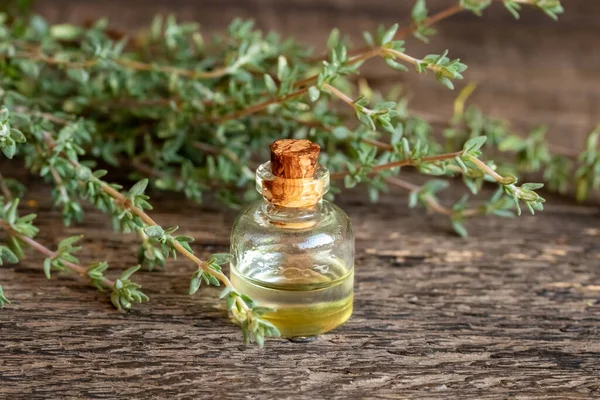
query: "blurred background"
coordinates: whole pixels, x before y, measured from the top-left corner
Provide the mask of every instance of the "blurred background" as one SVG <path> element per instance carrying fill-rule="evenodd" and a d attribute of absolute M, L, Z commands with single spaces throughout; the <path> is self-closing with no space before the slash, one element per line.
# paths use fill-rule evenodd
<path fill-rule="evenodd" d="M 555 22 L 537 10 L 524 7 L 518 22 L 499 4 L 495 4 L 480 17 L 464 11 L 434 26 L 439 32 L 428 45 L 412 38 L 407 42 L 407 52 L 417 58 L 449 49 L 451 58 L 459 57 L 469 66 L 463 83 L 474 82 L 479 86 L 469 101 L 493 116 L 510 120 L 515 128 L 525 133 L 537 125 L 548 125 L 548 137 L 552 143 L 577 151 L 583 148 L 586 134 L 600 121 L 600 48 L 600 25 L 597 17 L 600 12 L 600 2 L 589 0 L 572 0 L 563 2 L 566 12 Z M 205 34 L 224 30 L 234 17 L 254 19 L 261 28 L 292 36 L 318 52 L 323 49 L 331 28 L 337 27 L 352 38 L 357 47 L 362 45 L 362 31 L 375 29 L 378 24 L 390 25 L 398 21 L 402 27 L 408 25 L 414 0 L 127 0 L 46 0 L 36 2 L 35 10 L 51 21 L 79 23 L 108 16 L 113 28 L 129 32 L 148 25 L 155 13 L 175 13 L 181 21 L 197 21 Z M 388 68 L 379 60 L 371 60 L 362 73 L 372 86 L 383 89 L 401 83 L 411 97 L 410 109 L 442 118 L 449 118 L 457 91 L 449 91 L 433 79 L 413 73 L 399 73 Z M 428 0 L 430 14 L 454 3 L 444 0 Z"/>

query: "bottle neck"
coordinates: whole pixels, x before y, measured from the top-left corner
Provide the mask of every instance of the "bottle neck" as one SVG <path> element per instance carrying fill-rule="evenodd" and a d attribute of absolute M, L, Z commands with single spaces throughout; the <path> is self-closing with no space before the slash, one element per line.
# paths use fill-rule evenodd
<path fill-rule="evenodd" d="M 285 229 L 306 229 L 315 226 L 324 214 L 324 205 L 321 199 L 315 204 L 310 207 L 284 207 L 276 205 L 265 199 L 261 209 L 266 222 L 270 225 Z"/>
<path fill-rule="evenodd" d="M 322 202 L 322 198 L 329 188 L 329 173 L 327 169 L 319 165 L 311 178 L 293 179 L 284 178 L 273 175 L 270 162 L 266 162 L 259 167 L 256 172 L 256 188 L 263 197 L 265 201 L 276 207 L 283 209 L 303 209 L 310 210 L 315 208 Z"/>

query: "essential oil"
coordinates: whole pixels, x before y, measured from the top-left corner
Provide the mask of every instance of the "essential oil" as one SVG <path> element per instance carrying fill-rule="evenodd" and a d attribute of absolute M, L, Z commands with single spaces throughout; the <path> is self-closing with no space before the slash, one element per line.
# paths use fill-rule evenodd
<path fill-rule="evenodd" d="M 243 276 L 238 270 L 238 266 L 232 266 L 231 281 L 240 292 L 245 293 L 261 303 L 276 308 L 274 312 L 266 313 L 263 317 L 278 327 L 282 335 L 288 337 L 317 335 L 328 331 L 338 326 L 347 320 L 352 313 L 353 299 L 353 270 L 342 264 L 337 260 L 328 260 L 308 268 L 299 268 L 288 265 L 282 265 L 281 270 L 286 271 L 284 277 L 274 276 L 266 276 L 262 280 L 260 271 L 254 276 Z M 242 265 L 241 270 L 245 269 Z"/>
<path fill-rule="evenodd" d="M 322 199 L 329 186 L 329 172 L 316 163 L 319 147 L 307 140 L 280 140 L 271 145 L 271 161 L 260 166 L 257 171 L 257 188 L 265 199 L 246 207 L 235 222 L 231 238 L 231 251 L 233 258 L 231 265 L 231 281 L 238 291 L 247 294 L 262 306 L 273 307 L 275 311 L 267 313 L 262 317 L 273 323 L 284 337 L 311 336 L 326 332 L 344 323 L 352 314 L 353 300 L 354 236 L 349 219 L 339 207 Z"/>

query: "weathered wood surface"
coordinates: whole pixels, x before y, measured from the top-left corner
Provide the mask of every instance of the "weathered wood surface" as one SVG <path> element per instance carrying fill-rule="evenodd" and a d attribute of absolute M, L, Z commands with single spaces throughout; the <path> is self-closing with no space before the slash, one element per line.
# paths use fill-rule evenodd
<path fill-rule="evenodd" d="M 521 20 L 517 21 L 497 3 L 480 18 L 468 13 L 457 15 L 436 25 L 439 33 L 428 45 L 412 39 L 407 43 L 408 52 L 417 57 L 450 49 L 450 56 L 459 57 L 469 66 L 464 79 L 478 83 L 479 87 L 471 101 L 492 115 L 510 120 L 522 132 L 541 124 L 549 125 L 549 136 L 553 142 L 577 150 L 582 149 L 586 134 L 599 122 L 600 110 L 600 53 L 597 49 L 600 32 L 597 16 L 600 12 L 600 2 L 589 0 L 563 0 L 567 12 L 556 23 L 539 11 L 524 7 Z M 234 17 L 253 18 L 263 28 L 293 35 L 303 43 L 322 48 L 332 27 L 338 27 L 360 44 L 363 30 L 373 31 L 380 23 L 388 25 L 408 20 L 413 1 L 373 0 L 203 0 L 107 0 L 99 1 L 53 0 L 38 2 L 37 9 L 51 20 L 77 22 L 107 16 L 117 28 L 131 30 L 147 25 L 155 13 L 176 13 L 180 19 L 198 21 L 206 33 L 223 30 Z M 419 77 L 412 73 L 399 73 L 386 68 L 379 60 L 366 64 L 364 75 L 374 85 L 384 88 L 401 83 L 412 96 L 412 109 L 442 116 L 450 116 L 455 93 L 446 89 L 430 77 Z M 440 10 L 456 0 L 427 0 L 431 11 Z"/>
<path fill-rule="evenodd" d="M 355 314 L 345 326 L 309 342 L 273 339 L 262 349 L 242 346 L 239 329 L 227 321 L 224 307 L 216 298 L 218 289 L 202 288 L 194 298 L 186 294 L 193 266 L 184 261 L 171 262 L 165 272 L 144 272 L 136 276 L 152 300 L 127 314 L 119 314 L 103 295 L 76 278 L 62 277 L 46 281 L 41 270 L 41 258 L 33 253 L 21 265 L 1 267 L 0 280 L 13 303 L 0 311 L 0 399 L 63 398 L 232 398 L 241 399 L 306 398 L 531 399 L 600 398 L 600 211 L 594 207 L 579 208 L 554 198 L 543 213 L 511 220 L 479 219 L 469 224 L 472 236 L 465 240 L 452 236 L 444 220 L 407 207 L 404 193 L 392 193 L 375 206 L 350 193 L 340 203 L 351 216 L 357 235 Z M 29 197 L 38 203 L 23 210 L 39 213 L 40 241 L 53 248 L 63 236 L 85 233 L 84 263 L 108 258 L 115 271 L 136 264 L 137 238 L 113 233 L 105 216 L 90 210 L 83 225 L 65 229 L 59 222 L 59 212 L 51 209 L 47 194 L 39 184 L 33 184 Z M 197 238 L 195 249 L 200 255 L 227 250 L 229 229 L 235 213 L 163 195 L 155 198 L 154 218 L 161 223 L 181 226 L 182 231 Z"/>

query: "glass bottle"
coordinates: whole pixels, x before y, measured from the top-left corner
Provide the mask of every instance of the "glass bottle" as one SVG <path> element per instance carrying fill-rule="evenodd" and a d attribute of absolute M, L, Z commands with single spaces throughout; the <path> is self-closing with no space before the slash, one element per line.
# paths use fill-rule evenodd
<path fill-rule="evenodd" d="M 271 161 L 263 164 L 256 170 L 256 187 L 264 198 L 252 204 L 241 212 L 234 224 L 231 236 L 231 281 L 239 292 L 249 294 L 260 306 L 273 307 L 275 311 L 266 313 L 263 317 L 275 325 L 284 337 L 313 336 L 332 330 L 346 321 L 352 313 L 353 301 L 354 236 L 349 218 L 339 207 L 322 199 L 329 187 L 329 173 L 327 169 L 317 164 L 319 146 L 307 140 L 295 140 L 287 139 L 274 142 L 271 146 Z"/>

